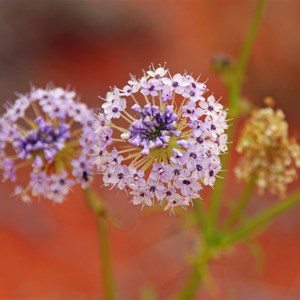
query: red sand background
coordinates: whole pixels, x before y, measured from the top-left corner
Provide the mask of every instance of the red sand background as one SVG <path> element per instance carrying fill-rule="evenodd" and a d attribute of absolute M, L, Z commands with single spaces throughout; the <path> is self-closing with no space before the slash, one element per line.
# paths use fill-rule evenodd
<path fill-rule="evenodd" d="M 172 73 L 187 70 L 209 78 L 209 89 L 226 101 L 226 90 L 217 76 L 212 73 L 209 66 L 211 57 L 217 53 L 228 53 L 233 56 L 237 55 L 251 19 L 256 1 L 82 1 L 45 1 L 0 1 L 0 98 L 3 103 L 8 99 L 13 100 L 15 91 L 24 92 L 28 90 L 30 82 L 44 86 L 50 80 L 56 85 L 75 87 L 83 101 L 94 107 L 100 105 L 98 95 L 104 96 L 110 85 L 122 86 L 128 80 L 128 73 L 138 74 L 151 63 L 167 63 Z M 80 190 L 76 190 L 63 205 L 54 205 L 47 201 L 35 202 L 31 205 L 26 205 L 10 195 L 12 186 L 1 184 L 0 205 L 0 299 L 101 299 L 101 289 L 96 231 L 94 218 L 85 206 Z M 164 299 L 180 287 L 189 270 L 186 261 L 191 246 L 180 216 L 170 218 L 169 213 L 142 211 L 127 202 L 122 194 L 101 190 L 102 195 L 109 208 L 120 221 L 120 226 L 110 228 L 113 262 L 120 299 L 140 299 L 142 289 L 154 287 L 157 291 L 160 299 Z M 256 269 L 254 260 L 246 246 L 241 246 L 235 251 L 216 261 L 213 266 L 213 276 L 221 292 L 212 297 L 200 291 L 198 299 L 300 299 L 300 206 L 276 220 L 271 228 L 259 238 L 265 255 L 265 265 L 261 272 Z M 300 1 L 273 0 L 269 2 L 252 52 L 243 93 L 251 102 L 259 105 L 263 96 L 274 96 L 279 106 L 283 108 L 291 125 L 290 132 L 300 140 L 299 124 L 300 92 L 300 38 L 299 34 L 300 16 Z M 235 182 L 230 170 L 230 185 L 227 191 L 228 199 L 237 194 L 242 186 Z M 248 210 L 253 213 L 274 199 L 257 198 Z M 299 186 L 299 181 L 290 187 L 290 192 Z"/>

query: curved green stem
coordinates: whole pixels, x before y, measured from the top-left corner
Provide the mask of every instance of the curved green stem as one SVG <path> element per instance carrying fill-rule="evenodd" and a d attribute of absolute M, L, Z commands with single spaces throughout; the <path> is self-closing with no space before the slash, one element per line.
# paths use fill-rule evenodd
<path fill-rule="evenodd" d="M 225 222 L 224 225 L 225 228 L 228 228 L 232 226 L 243 217 L 246 208 L 251 198 L 255 185 L 255 178 L 256 177 L 252 176 L 249 182 L 244 190 L 240 199 L 233 208 Z"/>
<path fill-rule="evenodd" d="M 294 194 L 288 198 L 281 201 L 272 207 L 267 209 L 264 211 L 251 218 L 246 220 L 238 229 L 231 234 L 224 240 L 223 245 L 230 245 L 246 239 L 268 224 L 272 219 L 288 210 L 292 207 L 300 203 L 300 193 L 299 191 Z"/>
<path fill-rule="evenodd" d="M 101 264 L 103 285 L 105 298 L 107 300 L 115 300 L 116 298 L 114 286 L 113 274 L 112 270 L 110 253 L 109 246 L 109 241 L 107 227 L 106 215 L 105 210 L 102 204 L 96 197 L 90 189 L 85 189 L 84 193 L 86 201 L 90 209 L 96 214 L 97 218 L 97 223 L 99 240 L 100 252 Z"/>

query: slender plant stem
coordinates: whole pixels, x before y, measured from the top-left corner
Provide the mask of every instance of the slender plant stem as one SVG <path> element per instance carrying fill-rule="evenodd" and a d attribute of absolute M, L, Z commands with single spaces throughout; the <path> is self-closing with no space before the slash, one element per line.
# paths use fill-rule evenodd
<path fill-rule="evenodd" d="M 282 214 L 294 206 L 300 203 L 300 192 L 298 191 L 288 198 L 280 201 L 280 202 L 251 218 L 246 220 L 237 230 L 228 236 L 225 240 L 223 244 L 230 245 L 248 238 L 257 231 L 261 229 L 268 224 L 271 220 L 277 216 Z"/>
<path fill-rule="evenodd" d="M 207 219 L 207 215 L 202 202 L 200 199 L 196 199 L 195 198 L 194 203 L 193 211 L 195 218 L 199 231 L 204 237 L 206 239 L 208 234 Z"/>
<path fill-rule="evenodd" d="M 210 256 L 209 252 L 208 252 L 205 247 L 199 254 L 197 259 L 197 263 L 193 266 L 188 279 L 185 286 L 175 299 L 178 300 L 188 300 L 193 299 L 196 295 L 197 292 L 200 285 L 200 284 L 204 282 L 205 278 L 206 271 Z"/>
<path fill-rule="evenodd" d="M 107 300 L 115 300 L 116 298 L 114 286 L 113 274 L 112 270 L 109 243 L 106 215 L 105 210 L 102 204 L 96 197 L 90 189 L 85 189 L 84 192 L 86 201 L 89 207 L 95 214 L 97 218 L 97 224 L 99 240 L 100 253 L 102 274 L 103 285 L 105 298 Z"/>
<path fill-rule="evenodd" d="M 259 0 L 256 6 L 254 16 L 250 25 L 249 30 L 243 45 L 239 56 L 237 61 L 236 68 L 235 73 L 236 71 L 235 81 L 234 79 L 233 84 L 230 89 L 231 98 L 229 98 L 230 104 L 230 114 L 234 117 L 238 115 L 238 102 L 246 68 L 249 60 L 250 54 L 255 37 L 261 20 L 263 15 L 267 0 Z"/>
<path fill-rule="evenodd" d="M 260 21 L 262 17 L 266 1 L 267 0 L 258 0 L 254 16 L 237 62 L 235 73 L 232 80 L 228 83 L 229 95 L 229 117 L 236 117 L 238 114 L 238 102 L 240 98 L 241 87 L 243 80 L 246 67 L 252 46 L 258 27 Z M 203 218 L 201 210 L 198 209 L 199 214 L 197 220 L 199 230 L 203 229 L 206 236 L 206 242 L 210 240 L 210 235 L 214 236 L 216 223 L 219 213 L 221 204 L 222 196 L 224 192 L 225 180 L 217 180 L 215 184 L 215 188 L 211 198 L 211 204 L 208 218 Z M 198 286 L 203 279 L 203 270 L 195 265 L 188 279 L 185 287 L 179 295 L 177 299 L 182 299 L 187 300 L 193 298 L 197 292 Z M 222 158 L 222 163 L 223 169 L 227 170 L 229 159 L 228 154 Z M 228 132 L 228 138 L 231 142 L 234 132 L 234 127 L 230 125 Z M 231 148 L 229 147 L 229 153 Z"/>
<path fill-rule="evenodd" d="M 211 204 L 210 207 L 209 216 L 207 219 L 207 223 L 208 231 L 214 231 L 211 229 L 215 227 L 215 225 L 216 221 L 219 214 L 221 203 L 223 192 L 224 194 L 225 179 L 218 178 L 215 183 L 214 189 L 210 200 Z M 221 162 L 223 170 L 227 170 L 229 163 L 229 155 L 225 155 L 221 157 Z M 228 139 L 232 141 L 234 127 L 230 126 L 227 133 L 228 135 Z M 229 149 L 228 151 L 230 152 L 231 147 L 229 144 Z"/>
<path fill-rule="evenodd" d="M 237 63 L 237 72 L 240 76 L 240 80 L 242 81 L 244 77 L 242 77 L 245 72 L 246 67 L 249 59 L 251 49 L 261 20 L 263 15 L 267 0 L 259 0 L 257 3 L 255 11 L 254 18 L 253 18 L 246 38 L 240 53 Z"/>
<path fill-rule="evenodd" d="M 248 33 L 241 50 L 240 54 L 238 58 L 234 76 L 232 80 L 228 83 L 229 95 L 229 115 L 232 117 L 236 117 L 238 114 L 238 104 L 240 97 L 241 87 L 243 82 L 244 74 L 249 57 L 252 46 L 258 27 L 260 20 L 261 20 L 266 2 L 266 0 L 258 0 L 255 11 L 254 16 L 249 29 Z M 225 180 L 218 179 L 215 184 L 215 188 L 212 194 L 210 214 L 209 223 L 210 227 L 213 227 L 219 214 L 222 197 L 224 190 Z M 223 169 L 227 170 L 228 164 L 228 154 L 223 158 L 222 163 Z M 233 125 L 228 129 L 228 140 L 231 141 L 234 133 Z M 229 147 L 229 153 L 231 147 Z"/>
<path fill-rule="evenodd" d="M 201 274 L 201 270 L 199 270 L 198 266 L 193 266 L 188 279 L 187 284 L 181 292 L 175 299 L 178 300 L 185 300 L 192 299 L 194 298 L 196 294 L 200 284 L 202 280 L 203 275 Z"/>
<path fill-rule="evenodd" d="M 240 220 L 243 216 L 245 212 L 245 210 L 251 198 L 255 185 L 255 176 L 252 176 L 249 182 L 243 192 L 242 195 L 231 211 L 229 215 L 224 224 L 224 228 L 228 228 L 236 224 L 236 222 Z"/>

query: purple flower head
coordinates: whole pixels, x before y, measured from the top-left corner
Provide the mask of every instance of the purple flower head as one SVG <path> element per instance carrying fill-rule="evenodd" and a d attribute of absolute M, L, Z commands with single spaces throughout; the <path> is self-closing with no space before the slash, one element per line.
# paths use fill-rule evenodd
<path fill-rule="evenodd" d="M 204 185 L 213 185 L 216 176 L 221 169 L 219 155 L 227 150 L 227 136 L 224 132 L 227 128 L 227 114 L 221 105 L 211 96 L 205 97 L 206 85 L 186 73 L 172 76 L 165 67 L 154 68 L 152 65 L 139 80 L 133 75 L 124 88 L 120 89 L 115 88 L 107 94 L 103 107 L 103 112 L 98 117 L 105 125 L 110 127 L 109 138 L 112 145 L 106 145 L 105 162 L 100 164 L 97 157 L 94 163 L 99 167 L 99 171 L 103 176 L 103 184 L 108 187 L 125 190 L 133 205 L 152 206 L 156 203 L 172 211 L 176 207 L 188 207 L 193 199 L 200 198 L 200 192 Z M 99 151 L 105 141 L 105 133 L 96 148 L 95 152 Z M 96 132 L 102 132 L 102 128 L 97 128 Z M 114 107 L 118 107 L 119 114 Z M 109 132 L 106 126 L 104 131 Z"/>
<path fill-rule="evenodd" d="M 100 150 L 105 154 L 105 149 L 112 141 L 112 129 L 108 128 L 106 119 L 101 122 L 85 104 L 80 103 L 75 99 L 76 95 L 73 91 L 69 91 L 59 88 L 37 89 L 33 88 L 28 95 L 20 95 L 13 105 L 7 105 L 7 111 L 0 119 L 0 157 L 1 161 L 0 168 L 3 172 L 3 180 L 17 181 L 18 171 L 24 168 L 29 172 L 29 179 L 26 187 L 18 186 L 15 191 L 15 195 L 20 195 L 24 201 L 28 201 L 33 197 L 42 197 L 61 203 L 75 183 L 81 184 L 82 188 L 87 188 L 94 174 L 93 169 L 96 151 L 99 158 Z M 98 168 L 104 160 L 98 159 Z"/>

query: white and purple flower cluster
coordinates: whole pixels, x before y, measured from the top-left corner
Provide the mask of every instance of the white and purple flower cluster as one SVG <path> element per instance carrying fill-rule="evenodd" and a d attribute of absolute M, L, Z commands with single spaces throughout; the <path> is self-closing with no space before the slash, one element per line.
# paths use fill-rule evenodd
<path fill-rule="evenodd" d="M 104 185 L 114 187 L 126 191 L 135 205 L 152 206 L 155 201 L 171 210 L 176 206 L 187 207 L 193 199 L 198 198 L 203 185 L 213 186 L 218 173 L 221 169 L 220 154 L 227 151 L 227 136 L 225 132 L 227 128 L 227 112 L 219 102 L 211 95 L 204 97 L 208 90 L 205 83 L 200 82 L 187 74 L 177 74 L 172 77 L 165 67 L 151 68 L 139 79 L 132 76 L 127 85 L 121 89 L 115 88 L 107 94 L 102 107 L 104 112 L 99 115 L 99 128 L 108 126 L 113 129 L 112 136 L 113 145 L 106 155 L 106 163 L 99 165 L 99 169 L 103 176 Z"/>
<path fill-rule="evenodd" d="M 33 88 L 28 95 L 20 95 L 13 105 L 8 105 L 6 113 L 0 118 L 0 168 L 3 172 L 3 180 L 16 181 L 16 172 L 23 168 L 30 168 L 30 175 L 25 185 L 16 187 L 15 194 L 20 195 L 24 201 L 30 201 L 32 196 L 46 198 L 58 202 L 62 202 L 72 186 L 79 182 L 83 188 L 87 188 L 93 175 L 93 160 L 90 149 L 96 145 L 99 149 L 103 143 L 103 139 L 107 142 L 105 135 L 108 129 L 103 128 L 100 132 L 95 132 L 94 127 L 96 118 L 91 110 L 81 103 L 77 101 L 75 92 L 59 88 L 37 89 Z"/>

